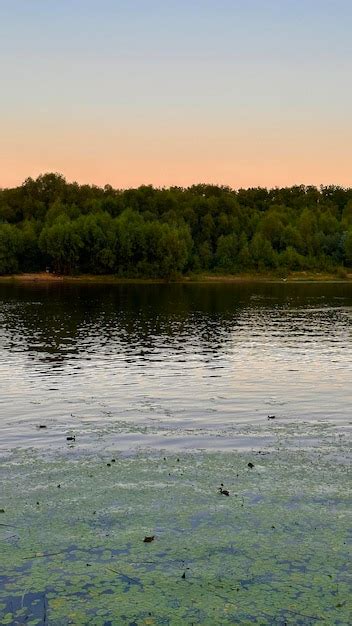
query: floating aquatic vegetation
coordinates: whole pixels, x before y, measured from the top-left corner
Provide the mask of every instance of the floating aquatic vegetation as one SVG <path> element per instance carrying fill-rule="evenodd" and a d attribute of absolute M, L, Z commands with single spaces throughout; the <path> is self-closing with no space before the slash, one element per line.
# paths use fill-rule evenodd
<path fill-rule="evenodd" d="M 180 456 L 141 453 L 128 457 L 115 453 L 105 458 L 95 455 L 55 458 L 46 458 L 30 451 L 18 451 L 1 460 L 2 488 L 0 538 L 0 624 L 108 625 L 113 624 L 276 624 L 349 624 L 351 617 L 351 581 L 348 552 L 350 545 L 350 471 L 347 463 L 348 445 L 342 438 L 329 439 L 318 450 L 294 449 L 283 445 L 269 454 L 230 452 L 184 454 Z M 224 498 L 219 489 L 220 484 L 227 486 L 231 497 Z M 339 464 L 330 462 L 332 457 L 341 459 Z"/>

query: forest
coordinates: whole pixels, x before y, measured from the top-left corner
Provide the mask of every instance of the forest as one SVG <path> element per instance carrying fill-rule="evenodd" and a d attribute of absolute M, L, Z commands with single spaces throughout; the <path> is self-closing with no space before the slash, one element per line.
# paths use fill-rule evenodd
<path fill-rule="evenodd" d="M 0 189 L 0 275 L 48 270 L 62 274 L 114 274 L 121 277 L 157 277 L 169 279 L 191 273 L 228 274 L 247 272 L 271 272 L 282 276 L 293 271 L 318 271 L 343 273 L 352 267 L 352 190 L 334 186 L 295 186 L 288 188 L 254 188 L 234 190 L 229 187 L 201 184 L 188 187 L 155 188 L 151 186 L 120 190 L 107 185 L 103 188 L 67 182 L 61 174 L 47 173 L 35 179 L 29 178 L 19 187 Z"/>

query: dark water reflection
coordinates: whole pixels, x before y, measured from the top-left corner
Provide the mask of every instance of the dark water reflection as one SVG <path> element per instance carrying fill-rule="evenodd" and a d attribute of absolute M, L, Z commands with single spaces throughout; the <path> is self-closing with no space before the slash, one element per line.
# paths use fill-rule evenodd
<path fill-rule="evenodd" d="M 294 420 L 327 420 L 343 430 L 351 419 L 349 413 L 351 374 L 352 320 L 352 284 L 277 284 L 177 285 L 0 285 L 0 422 L 2 447 L 28 443 L 48 442 L 71 429 L 82 434 L 82 440 L 88 441 L 91 433 L 108 438 L 114 432 L 128 446 L 144 437 L 146 443 L 165 442 L 171 435 L 182 447 L 202 434 L 202 445 L 207 446 L 210 439 L 232 436 L 237 427 L 262 422 L 270 412 L 284 423 Z M 49 427 L 39 434 L 36 427 L 40 422 Z"/>

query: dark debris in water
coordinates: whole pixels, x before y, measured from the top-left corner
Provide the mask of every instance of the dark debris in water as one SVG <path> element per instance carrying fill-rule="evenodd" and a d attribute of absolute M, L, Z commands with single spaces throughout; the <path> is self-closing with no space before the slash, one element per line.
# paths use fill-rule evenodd
<path fill-rule="evenodd" d="M 221 494 L 225 496 L 229 496 L 230 494 L 228 490 L 224 488 L 224 484 L 222 482 L 220 486 L 218 489 L 220 493 Z"/>

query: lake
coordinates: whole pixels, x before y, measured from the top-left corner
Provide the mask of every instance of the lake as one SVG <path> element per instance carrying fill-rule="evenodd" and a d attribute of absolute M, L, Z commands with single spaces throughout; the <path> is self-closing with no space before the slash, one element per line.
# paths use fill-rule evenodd
<path fill-rule="evenodd" d="M 321 421 L 340 430 L 350 427 L 350 387 L 352 376 L 352 284 L 251 284 L 113 285 L 0 285 L 0 405 L 1 447 L 61 445 L 63 433 L 75 433 L 84 447 L 98 446 L 97 433 L 105 445 L 113 443 L 123 450 L 138 447 L 210 448 L 215 449 L 251 445 L 259 438 L 271 438 L 267 415 L 274 415 L 281 425 L 286 424 Z M 48 427 L 39 432 L 39 424 Z"/>
<path fill-rule="evenodd" d="M 277 283 L 140 285 L 114 284 L 0 284 L 0 623 L 5 625 L 58 626 L 110 626 L 258 624 L 272 626 L 348 625 L 352 623 L 350 548 L 351 544 L 351 457 L 352 283 L 296 283 Z"/>

